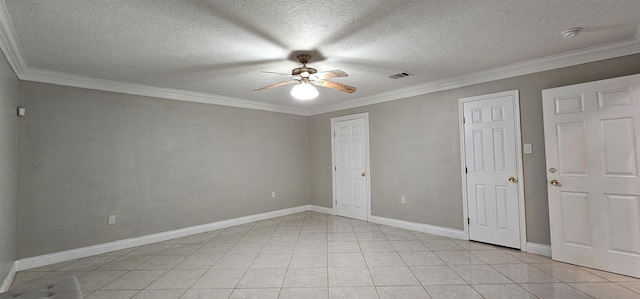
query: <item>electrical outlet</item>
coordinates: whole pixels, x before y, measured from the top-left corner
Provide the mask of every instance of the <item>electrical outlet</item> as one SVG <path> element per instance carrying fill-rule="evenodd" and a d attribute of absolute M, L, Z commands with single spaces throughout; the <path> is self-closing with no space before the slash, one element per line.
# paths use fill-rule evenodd
<path fill-rule="evenodd" d="M 403 195 L 400 200 L 401 204 L 406 204 L 406 199 Z"/>
<path fill-rule="evenodd" d="M 525 143 L 524 146 L 524 153 L 527 154 L 531 154 L 532 152 L 532 145 L 529 143 Z"/>
<path fill-rule="evenodd" d="M 116 215 L 109 215 L 108 218 L 108 224 L 111 225 L 115 224 L 116 222 Z"/>
<path fill-rule="evenodd" d="M 275 191 L 272 191 L 271 196 L 273 199 L 274 197 L 275 199 L 276 195 Z"/>

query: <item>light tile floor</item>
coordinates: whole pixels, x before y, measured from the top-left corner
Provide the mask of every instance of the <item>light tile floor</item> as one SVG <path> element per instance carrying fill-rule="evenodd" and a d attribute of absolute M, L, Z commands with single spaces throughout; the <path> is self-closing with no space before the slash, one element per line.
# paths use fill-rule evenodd
<path fill-rule="evenodd" d="M 466 298 L 640 298 L 640 279 L 552 261 L 546 257 L 479 243 L 453 239 L 313 212 L 305 212 L 191 236 L 76 260 L 17 273 L 12 288 L 17 288 L 40 280 L 77 275 L 86 298 L 262 298 Z"/>

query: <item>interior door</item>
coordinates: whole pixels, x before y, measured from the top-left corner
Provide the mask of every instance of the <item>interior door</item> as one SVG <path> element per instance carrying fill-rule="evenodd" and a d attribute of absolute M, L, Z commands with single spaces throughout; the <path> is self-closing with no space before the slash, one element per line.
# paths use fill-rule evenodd
<path fill-rule="evenodd" d="M 338 215 L 367 221 L 369 212 L 368 201 L 368 176 L 367 172 L 368 166 L 368 128 L 366 115 L 361 114 L 350 117 L 344 117 L 332 120 L 334 175 L 334 213 Z"/>
<path fill-rule="evenodd" d="M 517 154 L 518 155 L 519 134 L 516 134 L 516 102 L 518 98 L 518 90 L 507 92 L 461 99 L 464 121 L 464 152 L 466 172 L 466 193 L 467 199 L 469 238 L 473 240 L 515 248 L 521 248 L 521 234 Z"/>
<path fill-rule="evenodd" d="M 640 156 L 638 138 L 640 131 L 640 75 L 630 76 L 551 89 L 543 91 L 543 103 L 548 185 L 548 192 L 551 234 L 552 258 L 556 260 L 633 276 L 640 277 L 640 181 L 638 174 Z"/>

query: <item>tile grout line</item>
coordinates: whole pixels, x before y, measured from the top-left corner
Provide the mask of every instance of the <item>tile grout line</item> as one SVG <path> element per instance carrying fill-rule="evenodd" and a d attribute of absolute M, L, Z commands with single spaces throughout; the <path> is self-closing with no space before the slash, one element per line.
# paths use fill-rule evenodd
<path fill-rule="evenodd" d="M 571 290 L 577 294 L 583 294 L 590 296 L 573 285 L 588 282 L 580 282 L 581 277 L 577 277 L 578 282 L 566 282 L 549 273 L 545 269 L 549 269 L 547 265 L 566 265 L 553 261 L 545 262 L 546 260 L 528 257 L 527 253 L 514 252 L 499 248 L 483 248 L 467 241 L 448 238 L 436 237 L 432 238 L 428 235 L 421 235 L 409 230 L 402 230 L 366 222 L 360 222 L 345 218 L 344 224 L 336 224 L 337 220 L 342 223 L 342 218 L 311 212 L 303 212 L 301 217 L 291 218 L 291 222 L 286 221 L 290 226 L 299 228 L 295 234 L 296 238 L 291 249 L 273 247 L 273 254 L 279 254 L 283 250 L 288 251 L 289 259 L 284 270 L 283 278 L 276 296 L 284 295 L 285 284 L 298 244 L 307 243 L 320 243 L 325 248 L 319 255 L 326 255 L 326 260 L 324 264 L 327 279 L 324 285 L 328 294 L 330 294 L 330 255 L 338 256 L 342 253 L 347 253 L 356 248 L 366 267 L 376 295 L 380 296 L 385 295 L 377 288 L 388 287 L 408 287 L 413 285 L 404 285 L 401 279 L 391 285 L 377 285 L 370 268 L 383 267 L 395 267 L 390 264 L 382 263 L 383 266 L 374 266 L 365 256 L 366 252 L 376 253 L 383 252 L 387 253 L 386 247 L 367 247 L 363 252 L 363 244 L 369 241 L 369 246 L 375 242 L 382 241 L 391 245 L 391 252 L 395 253 L 400 259 L 402 267 L 408 268 L 413 278 L 418 282 L 420 287 L 431 297 L 431 294 L 426 287 L 451 286 L 463 286 L 470 287 L 469 291 L 484 297 L 475 286 L 480 284 L 472 285 L 457 272 L 455 268 L 462 270 L 467 263 L 459 264 L 454 263 L 456 254 L 446 255 L 450 257 L 444 260 L 440 255 L 450 252 L 460 252 L 467 256 L 477 259 L 479 265 L 490 266 L 486 268 L 494 271 L 503 277 L 507 278 L 504 283 L 489 283 L 485 285 L 515 285 L 526 291 L 521 293 L 536 296 L 532 291 L 522 285 L 533 285 L 538 284 L 543 285 L 557 283 L 569 287 L 565 290 Z M 159 270 L 163 271 L 159 276 L 146 285 L 143 289 L 129 290 L 135 292 L 132 297 L 140 295 L 147 290 L 151 291 L 150 286 L 157 282 L 173 270 L 204 270 L 201 274 L 196 276 L 190 286 L 184 289 L 181 296 L 185 296 L 197 282 L 201 280 L 218 263 L 221 258 L 232 256 L 231 252 L 234 247 L 238 249 L 238 255 L 244 250 L 252 252 L 257 252 L 236 284 L 230 289 L 226 287 L 222 289 L 230 290 L 229 297 L 237 290 L 238 286 L 251 270 L 260 268 L 253 268 L 261 254 L 267 255 L 266 249 L 269 244 L 289 244 L 288 236 L 277 240 L 273 238 L 280 227 L 290 227 L 283 225 L 287 216 L 276 217 L 279 220 L 268 223 L 271 219 L 264 220 L 217 230 L 216 234 L 205 242 L 201 241 L 190 243 L 185 242 L 186 238 L 176 238 L 183 240 L 166 243 L 170 240 L 154 243 L 148 245 L 164 244 L 169 247 L 149 255 L 142 250 L 138 251 L 146 245 L 137 247 L 128 252 L 116 255 L 110 261 L 98 263 L 99 259 L 85 261 L 89 263 L 95 262 L 99 265 L 87 271 L 81 270 L 81 276 L 103 271 L 123 271 L 117 276 L 109 277 L 109 281 L 105 283 L 96 290 L 91 290 L 86 297 L 90 297 L 95 293 L 102 291 L 118 291 L 118 289 L 106 290 L 104 288 L 132 272 L 137 271 L 147 271 L 147 270 L 137 268 L 157 257 L 183 257 L 180 261 L 168 267 L 161 269 L 149 269 L 148 271 L 153 271 Z M 423 285 L 412 267 L 424 266 L 433 267 L 438 265 L 453 272 L 465 284 L 445 285 Z M 510 268 L 504 267 L 498 267 L 502 265 L 525 265 L 553 278 L 553 282 L 525 282 L 518 283 L 513 279 L 521 279 L 516 277 L 512 278 L 501 272 L 499 268 L 505 270 Z M 202 255 L 208 259 L 212 259 L 211 263 L 202 264 L 207 268 L 199 269 L 200 266 L 193 266 L 198 269 L 176 269 L 186 260 L 207 246 L 207 244 L 212 244 L 212 253 Z M 146 256 L 150 257 L 131 269 L 121 270 L 101 270 L 104 266 L 128 256 Z M 576 269 L 603 280 L 602 282 L 590 282 L 594 284 L 599 283 L 611 285 L 634 294 L 638 292 L 621 284 L 626 281 L 614 281 L 616 277 L 604 275 L 607 273 L 592 272 L 583 267 L 575 266 Z M 72 266 L 68 271 L 60 271 L 54 266 L 52 270 L 44 269 L 43 274 L 30 279 L 28 274 L 21 279 L 23 285 L 49 277 L 55 278 L 56 275 L 61 275 L 74 271 Z M 407 258 L 412 255 L 403 255 L 404 251 L 398 251 L 399 248 L 408 250 L 405 252 L 428 252 L 428 264 L 409 266 Z M 352 242 L 358 247 L 337 247 L 337 252 L 329 252 L 331 242 Z M 508 254 L 504 258 L 513 257 L 518 263 L 510 263 L 511 258 L 504 260 L 497 252 Z M 289 288 L 311 289 L 318 287 L 306 286 L 290 286 Z M 353 288 L 360 289 L 369 287 L 346 286 L 342 287 L 337 286 L 333 288 Z M 337 234 L 330 242 L 329 235 L 337 233 L 345 233 L 344 237 Z M 312 245 L 298 253 L 304 253 L 308 250 L 315 252 Z M 263 289 L 264 287 L 248 286 L 244 289 Z M 182 251 L 180 247 L 188 244 L 200 244 L 190 246 Z M 79 259 L 64 267 L 68 267 L 72 264 L 83 260 Z M 405 231 L 414 238 L 406 238 Z M 415 244 L 401 242 L 415 240 Z M 135 252 L 145 253 L 145 255 L 130 254 Z M 290 229 L 283 229 L 281 233 L 287 233 Z M 413 245 L 422 244 L 425 249 Z M 349 237 L 346 233 L 353 235 L 353 240 Z M 243 249 L 239 244 L 249 246 Z M 285 264 L 278 263 L 278 269 Z M 429 264 L 438 261 L 442 264 Z M 629 282 L 640 282 L 640 280 L 632 280 Z M 487 252 L 495 250 L 495 254 Z M 25 273 L 38 271 L 23 271 Z M 223 242 L 214 242 L 218 239 Z M 237 266 L 232 263 L 228 266 Z M 475 255 L 481 254 L 482 258 Z M 203 235 L 201 239 L 207 239 Z M 205 249 L 200 253 L 206 253 Z M 585 280 L 591 277 L 585 276 Z M 355 264 L 345 264 L 346 266 Z M 252 238 L 246 237 L 251 235 Z M 345 262 L 349 261 L 348 257 Z M 174 252 L 170 252 L 173 248 Z M 127 289 L 119 289 L 123 291 Z"/>

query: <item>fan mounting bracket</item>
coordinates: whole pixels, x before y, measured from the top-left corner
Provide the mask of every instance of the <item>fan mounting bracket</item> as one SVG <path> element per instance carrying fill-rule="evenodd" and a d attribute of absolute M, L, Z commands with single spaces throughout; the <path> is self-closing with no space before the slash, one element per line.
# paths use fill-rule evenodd
<path fill-rule="evenodd" d="M 307 54 L 300 54 L 296 56 L 298 59 L 300 63 L 305 64 L 309 62 L 311 57 L 311 55 Z"/>

